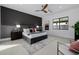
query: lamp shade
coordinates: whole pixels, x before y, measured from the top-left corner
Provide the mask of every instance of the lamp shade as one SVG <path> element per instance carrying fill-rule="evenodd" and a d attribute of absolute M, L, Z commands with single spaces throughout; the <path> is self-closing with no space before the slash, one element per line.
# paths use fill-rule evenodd
<path fill-rule="evenodd" d="M 18 28 L 22 27 L 20 25 L 16 25 L 17 29 Z"/>
<path fill-rule="evenodd" d="M 36 27 L 37 28 L 39 28 L 38 24 Z"/>

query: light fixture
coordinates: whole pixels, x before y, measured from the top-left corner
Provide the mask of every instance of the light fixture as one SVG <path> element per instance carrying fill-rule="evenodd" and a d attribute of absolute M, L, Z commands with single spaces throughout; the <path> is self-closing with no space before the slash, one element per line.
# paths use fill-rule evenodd
<path fill-rule="evenodd" d="M 38 24 L 36 27 L 37 28 L 39 28 Z"/>
<path fill-rule="evenodd" d="M 18 25 L 15 26 L 18 28 L 22 27 L 18 24 Z"/>

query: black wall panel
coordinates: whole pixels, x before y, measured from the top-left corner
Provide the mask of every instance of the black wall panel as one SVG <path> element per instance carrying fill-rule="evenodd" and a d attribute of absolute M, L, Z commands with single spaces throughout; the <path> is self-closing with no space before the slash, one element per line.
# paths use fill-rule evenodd
<path fill-rule="evenodd" d="M 41 26 L 42 24 L 42 19 L 39 17 L 38 17 L 31 15 L 21 12 L 11 9 L 4 7 L 2 7 L 1 10 L 2 14 L 2 18 L 1 23 L 3 25 L 14 25 L 18 24 L 30 26 L 36 25 L 36 24 Z"/>

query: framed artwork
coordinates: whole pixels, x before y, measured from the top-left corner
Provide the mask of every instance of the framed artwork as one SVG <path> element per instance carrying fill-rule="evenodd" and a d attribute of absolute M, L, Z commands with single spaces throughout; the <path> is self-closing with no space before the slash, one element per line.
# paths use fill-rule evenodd
<path fill-rule="evenodd" d="M 45 23 L 45 30 L 49 30 L 49 21 L 48 19 Z"/>
<path fill-rule="evenodd" d="M 45 30 L 49 30 L 49 24 L 45 24 Z"/>

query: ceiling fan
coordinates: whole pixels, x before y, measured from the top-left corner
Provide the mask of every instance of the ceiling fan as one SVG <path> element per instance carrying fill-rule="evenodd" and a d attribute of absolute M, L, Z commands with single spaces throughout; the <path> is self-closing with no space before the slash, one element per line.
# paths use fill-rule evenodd
<path fill-rule="evenodd" d="M 44 4 L 46 5 L 42 5 L 42 9 L 40 10 L 35 10 L 36 12 L 41 11 L 45 12 L 43 13 L 53 12 L 48 9 L 48 4 Z"/>

